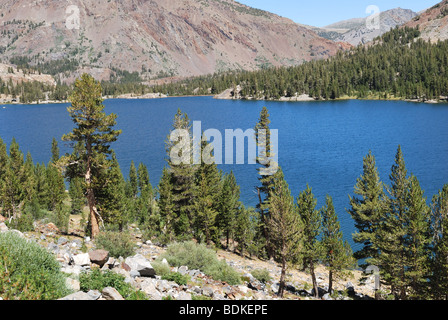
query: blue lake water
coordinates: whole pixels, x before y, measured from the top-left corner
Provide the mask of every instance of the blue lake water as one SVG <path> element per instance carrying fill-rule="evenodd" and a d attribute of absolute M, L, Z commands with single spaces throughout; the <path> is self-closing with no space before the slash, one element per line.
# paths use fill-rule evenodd
<path fill-rule="evenodd" d="M 362 174 L 362 159 L 371 149 L 376 158 L 382 181 L 389 183 L 389 176 L 398 145 L 402 146 L 408 171 L 416 175 L 426 193 L 429 203 L 433 195 L 448 182 L 448 104 L 433 105 L 398 101 L 363 101 L 359 100 L 328 102 L 282 102 L 214 100 L 210 97 L 186 97 L 155 100 L 105 100 L 106 112 L 118 114 L 117 127 L 124 132 L 113 146 L 123 171 L 126 177 L 132 159 L 137 165 L 140 161 L 148 166 L 153 187 L 158 184 L 165 161 L 165 141 L 172 127 L 173 118 L 178 108 L 187 113 L 191 121 L 202 121 L 202 130 L 213 128 L 221 131 L 224 137 L 225 129 L 253 129 L 263 106 L 267 106 L 271 117 L 271 129 L 279 129 L 279 161 L 295 198 L 309 183 L 318 199 L 318 208 L 323 207 L 327 193 L 332 196 L 340 219 L 345 238 L 351 242 L 351 235 L 354 231 L 353 222 L 346 210 L 349 206 L 348 195 L 353 193 L 353 188 L 357 178 Z M 70 152 L 69 148 L 60 140 L 63 134 L 70 132 L 73 126 L 64 104 L 51 105 L 14 105 L 0 106 L 0 136 L 8 145 L 14 136 L 24 153 L 30 152 L 35 162 L 48 162 L 50 158 L 51 141 L 54 136 L 60 141 L 61 153 Z M 247 165 L 219 165 L 225 173 L 233 169 L 242 191 L 241 200 L 247 205 L 255 206 L 257 202 L 255 188 L 258 184 L 256 166 Z"/>

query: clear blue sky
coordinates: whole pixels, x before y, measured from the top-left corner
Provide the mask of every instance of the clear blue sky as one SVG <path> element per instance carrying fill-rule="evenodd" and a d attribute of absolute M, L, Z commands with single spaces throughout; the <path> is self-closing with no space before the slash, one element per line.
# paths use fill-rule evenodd
<path fill-rule="evenodd" d="M 354 18 L 370 16 L 366 12 L 368 5 L 376 5 L 382 11 L 400 7 L 404 9 L 410 9 L 416 12 L 426 9 L 442 1 L 443 0 L 347 0 L 255 0 L 236 0 L 239 2 L 252 7 L 268 11 L 290 19 L 296 22 L 313 26 L 321 27 L 343 20 Z"/>

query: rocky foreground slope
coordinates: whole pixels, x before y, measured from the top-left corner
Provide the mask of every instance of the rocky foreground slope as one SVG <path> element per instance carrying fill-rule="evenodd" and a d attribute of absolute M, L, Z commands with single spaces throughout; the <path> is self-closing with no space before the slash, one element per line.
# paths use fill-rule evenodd
<path fill-rule="evenodd" d="M 36 226 L 37 232 L 27 233 L 22 233 L 15 231 L 31 241 L 36 242 L 54 254 L 61 266 L 61 270 L 68 275 L 67 284 L 75 293 L 61 299 L 64 300 L 120 300 L 124 298 L 113 288 L 106 288 L 102 292 L 94 291 L 84 292 L 80 291 L 79 275 L 83 272 L 89 272 L 96 267 L 104 271 L 109 270 L 123 275 L 132 286 L 146 294 L 150 300 L 174 299 L 179 300 L 190 300 L 199 296 L 212 300 L 277 300 L 278 281 L 280 277 L 280 267 L 272 261 L 264 261 L 248 259 L 227 251 L 218 251 L 217 255 L 241 274 L 244 281 L 241 285 L 232 285 L 214 280 L 206 275 L 200 270 L 189 270 L 187 266 L 176 268 L 171 267 L 171 271 L 189 275 L 191 280 L 185 285 L 179 285 L 174 282 L 163 280 L 155 272 L 150 264 L 167 249 L 150 241 L 142 242 L 141 232 L 136 228 L 131 228 L 136 247 L 136 255 L 124 259 L 120 257 L 111 257 L 107 251 L 95 249 L 95 242 L 78 237 L 60 235 L 58 230 L 52 223 Z M 359 282 L 362 274 L 358 271 L 354 271 L 352 278 L 337 281 L 335 285 L 335 294 L 331 296 L 325 291 L 328 283 L 328 274 L 324 267 L 319 267 L 317 271 L 320 299 L 325 300 L 342 299 L 346 300 L 355 299 L 369 299 L 373 294 L 374 281 L 373 276 L 367 279 L 364 283 Z M 291 269 L 288 275 L 287 293 L 283 299 L 293 300 L 314 299 L 312 293 L 311 277 L 307 273 Z M 263 283 L 254 278 L 251 272 L 257 269 L 265 269 L 269 271 L 272 281 Z M 10 232 L 4 223 L 0 223 L 0 232 Z"/>

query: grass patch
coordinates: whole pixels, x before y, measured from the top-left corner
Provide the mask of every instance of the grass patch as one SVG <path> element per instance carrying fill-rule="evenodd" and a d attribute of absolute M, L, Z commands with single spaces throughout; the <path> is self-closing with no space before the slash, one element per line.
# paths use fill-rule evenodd
<path fill-rule="evenodd" d="M 159 259 L 165 258 L 170 265 L 178 267 L 182 266 L 186 266 L 190 269 L 197 269 L 216 280 L 226 282 L 232 285 L 241 284 L 241 278 L 239 274 L 223 260 L 218 260 L 215 252 L 202 244 L 197 244 L 191 241 L 187 242 L 177 243 L 168 246 L 166 253 L 162 255 Z"/>

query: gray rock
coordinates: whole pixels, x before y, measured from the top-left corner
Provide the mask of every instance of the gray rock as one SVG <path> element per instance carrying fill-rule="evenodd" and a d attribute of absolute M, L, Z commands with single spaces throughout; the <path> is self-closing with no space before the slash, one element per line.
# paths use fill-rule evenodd
<path fill-rule="evenodd" d="M 176 297 L 175 295 L 176 300 L 181 300 L 185 301 L 188 300 L 192 300 L 192 298 L 191 294 L 183 291 L 181 291 Z"/>
<path fill-rule="evenodd" d="M 141 291 L 142 291 L 146 294 L 153 300 L 162 300 L 162 295 L 157 289 L 152 279 L 144 279 L 140 286 Z"/>
<path fill-rule="evenodd" d="M 131 270 L 129 273 L 130 277 L 134 278 L 139 277 L 141 276 L 140 272 L 135 270 Z"/>
<path fill-rule="evenodd" d="M 66 239 L 67 238 L 61 237 L 60 237 L 57 242 L 57 245 L 61 246 L 66 244 L 70 241 Z"/>
<path fill-rule="evenodd" d="M 5 223 L 0 223 L 0 233 L 8 231 L 8 228 Z"/>
<path fill-rule="evenodd" d="M 188 270 L 188 267 L 186 266 L 183 266 L 179 267 L 179 268 L 177 272 L 183 275 L 187 274 Z"/>
<path fill-rule="evenodd" d="M 79 291 L 80 289 L 80 282 L 78 280 L 70 278 L 66 278 L 66 287 L 71 290 L 75 291 Z"/>
<path fill-rule="evenodd" d="M 202 289 L 202 295 L 209 297 L 213 297 L 214 293 L 214 292 L 213 288 L 212 288 L 208 286 L 204 286 Z"/>
<path fill-rule="evenodd" d="M 75 265 L 82 266 L 90 266 L 90 258 L 88 253 L 82 253 L 84 254 L 80 254 L 73 256 L 73 262 Z"/>
<path fill-rule="evenodd" d="M 94 300 L 90 295 L 84 292 L 80 291 L 77 292 L 62 298 L 58 299 L 59 300 Z"/>
<path fill-rule="evenodd" d="M 101 292 L 97 290 L 91 290 L 86 293 L 93 299 L 91 300 L 98 300 L 101 296 Z"/>
<path fill-rule="evenodd" d="M 114 288 L 110 287 L 107 287 L 102 290 L 102 297 L 106 299 L 107 300 L 124 300 L 124 299 L 118 291 Z"/>
<path fill-rule="evenodd" d="M 154 277 L 155 275 L 155 271 L 151 264 L 150 263 L 145 257 L 139 254 L 135 255 L 136 256 L 126 258 L 125 262 L 131 269 L 132 270 L 139 272 L 142 277 Z"/>

